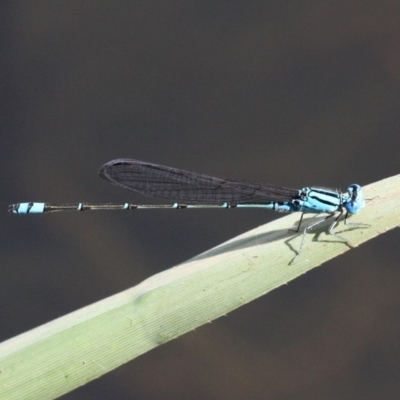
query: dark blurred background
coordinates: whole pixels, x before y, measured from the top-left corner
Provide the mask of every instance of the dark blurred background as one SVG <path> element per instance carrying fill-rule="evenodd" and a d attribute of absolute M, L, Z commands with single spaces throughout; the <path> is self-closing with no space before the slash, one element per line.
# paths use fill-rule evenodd
<path fill-rule="evenodd" d="M 81 202 L 144 202 L 153 201 L 104 183 L 96 174 L 100 165 L 114 158 L 129 157 L 225 177 L 264 181 L 296 188 L 316 184 L 346 189 L 349 183 L 367 184 L 399 173 L 400 115 L 400 2 L 395 0 L 317 1 L 77 1 L 17 1 L 1 3 L 1 199 L 0 340 L 7 339 L 132 286 L 158 272 L 171 267 L 238 234 L 280 216 L 272 212 L 259 210 L 106 212 L 64 213 L 36 216 L 8 216 L 7 204 L 24 201 Z M 399 232 L 393 230 L 218 320 L 154 350 L 63 397 L 68 400 L 93 399 L 356 399 L 399 399 L 400 387 L 400 307 Z"/>

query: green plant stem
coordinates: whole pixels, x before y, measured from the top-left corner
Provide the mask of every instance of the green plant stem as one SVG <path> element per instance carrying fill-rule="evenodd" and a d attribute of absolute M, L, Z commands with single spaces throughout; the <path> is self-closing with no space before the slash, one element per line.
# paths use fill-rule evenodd
<path fill-rule="evenodd" d="M 188 261 L 149 278 L 135 287 L 86 307 L 6 341 L 0 344 L 0 399 L 49 399 L 58 397 L 104 374 L 146 352 L 185 333 L 228 313 L 350 249 L 347 245 L 326 234 L 322 228 L 308 234 L 303 251 L 293 265 L 288 265 L 300 243 L 301 236 L 287 230 L 295 226 L 301 215 L 297 213 L 281 218 L 236 237 Z M 352 222 L 370 223 L 370 228 L 347 229 L 341 222 L 335 230 L 348 239 L 354 247 L 400 224 L 400 175 L 364 187 L 364 194 L 369 200 L 365 209 L 359 214 L 351 218 Z M 311 220 L 307 215 L 304 224 Z"/>

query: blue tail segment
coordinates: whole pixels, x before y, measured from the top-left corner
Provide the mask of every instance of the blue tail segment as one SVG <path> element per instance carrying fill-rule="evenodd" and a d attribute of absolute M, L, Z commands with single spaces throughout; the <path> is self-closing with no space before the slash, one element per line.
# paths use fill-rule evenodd
<path fill-rule="evenodd" d="M 115 210 L 120 210 L 169 208 L 174 209 L 199 208 L 260 208 L 269 209 L 280 212 L 296 212 L 318 214 L 325 213 L 329 216 L 304 227 L 301 244 L 297 254 L 301 253 L 306 232 L 324 220 L 338 214 L 329 228 L 329 233 L 347 243 L 346 239 L 336 234 L 333 230 L 341 216 L 345 213 L 345 224 L 360 227 L 368 225 L 362 224 L 347 224 L 347 216 L 356 214 L 366 206 L 361 186 L 357 184 L 349 185 L 347 193 L 330 189 L 315 187 L 306 187 L 300 190 L 287 188 L 266 183 L 225 179 L 146 162 L 129 159 L 117 159 L 104 164 L 100 169 L 99 174 L 102 178 L 111 183 L 121 187 L 144 195 L 173 201 L 173 204 L 150 204 L 138 205 L 129 203 L 119 204 L 93 204 L 85 203 L 71 204 L 67 203 L 57 204 L 52 203 L 30 202 L 9 205 L 9 212 L 13 214 L 36 214 L 60 211 Z M 303 216 L 302 214 L 296 231 L 299 231 Z"/>
<path fill-rule="evenodd" d="M 45 203 L 33 202 L 28 202 L 26 203 L 22 203 L 16 204 L 9 206 L 9 212 L 15 214 L 31 214 L 44 213 L 45 211 Z"/>

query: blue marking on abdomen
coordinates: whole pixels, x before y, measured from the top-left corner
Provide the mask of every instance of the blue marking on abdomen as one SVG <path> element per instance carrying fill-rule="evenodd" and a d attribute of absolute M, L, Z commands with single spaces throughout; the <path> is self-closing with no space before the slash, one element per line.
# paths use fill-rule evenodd
<path fill-rule="evenodd" d="M 20 203 L 17 210 L 14 211 L 14 213 L 19 214 L 44 213 L 44 209 L 45 203 L 41 203 L 35 202 L 34 203 L 30 202 L 31 203 Z"/>

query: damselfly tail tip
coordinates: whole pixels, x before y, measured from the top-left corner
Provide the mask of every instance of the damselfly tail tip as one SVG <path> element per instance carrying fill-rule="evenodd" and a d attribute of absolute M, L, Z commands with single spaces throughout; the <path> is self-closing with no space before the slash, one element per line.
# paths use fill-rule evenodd
<path fill-rule="evenodd" d="M 41 213 L 45 212 L 45 203 L 33 202 L 29 202 L 25 203 L 18 203 L 10 205 L 9 205 L 8 209 L 9 213 L 14 214 L 30 214 L 35 213 L 33 214 Z"/>
<path fill-rule="evenodd" d="M 16 204 L 12 204 L 8 206 L 8 211 L 11 215 L 12 214 L 18 213 L 18 211 L 20 204 L 18 203 Z"/>

